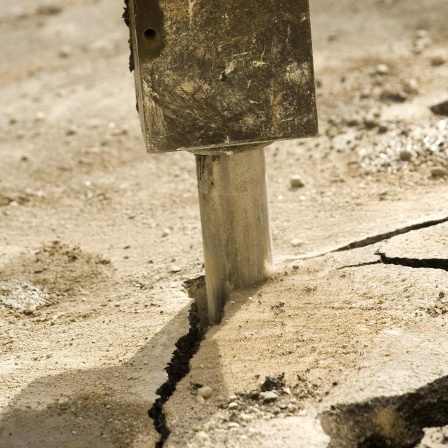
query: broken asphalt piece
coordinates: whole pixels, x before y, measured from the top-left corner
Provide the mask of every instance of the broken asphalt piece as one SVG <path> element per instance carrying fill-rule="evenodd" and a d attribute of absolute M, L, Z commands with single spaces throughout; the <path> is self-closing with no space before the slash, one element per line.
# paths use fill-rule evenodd
<path fill-rule="evenodd" d="M 439 115 L 448 116 L 448 100 L 446 100 L 442 102 L 432 106 L 430 106 L 430 109 L 434 114 Z"/>

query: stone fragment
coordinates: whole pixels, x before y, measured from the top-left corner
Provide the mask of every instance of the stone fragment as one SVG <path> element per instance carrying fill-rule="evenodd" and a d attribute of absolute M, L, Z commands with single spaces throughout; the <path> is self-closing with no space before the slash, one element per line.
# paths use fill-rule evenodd
<path fill-rule="evenodd" d="M 375 72 L 380 75 L 384 75 L 389 73 L 389 67 L 385 64 L 378 64 L 375 69 Z"/>
<path fill-rule="evenodd" d="M 400 160 L 403 161 L 408 162 L 412 159 L 413 155 L 413 154 L 411 151 L 407 150 L 402 150 L 400 153 Z"/>
<path fill-rule="evenodd" d="M 439 115 L 448 116 L 448 100 L 444 100 L 446 101 L 441 102 L 430 107 L 431 112 L 432 112 L 437 115 Z"/>
<path fill-rule="evenodd" d="M 60 48 L 58 52 L 58 56 L 61 58 L 69 58 L 71 55 L 72 57 L 73 52 L 70 46 L 64 46 Z"/>
<path fill-rule="evenodd" d="M 416 448 L 445 448 L 448 444 L 448 426 L 443 427 L 439 427 L 423 428 L 424 436 L 420 443 Z"/>
<path fill-rule="evenodd" d="M 205 399 L 209 399 L 212 395 L 213 392 L 211 387 L 207 386 L 203 386 L 205 387 L 202 387 L 197 390 L 197 394 Z"/>
<path fill-rule="evenodd" d="M 403 81 L 403 87 L 406 93 L 411 94 L 418 94 L 419 92 L 419 86 L 417 81 L 415 78 L 411 78 Z"/>
<path fill-rule="evenodd" d="M 72 125 L 68 127 L 65 132 L 66 136 L 72 136 L 76 134 L 77 132 L 77 127 L 73 125 Z"/>
<path fill-rule="evenodd" d="M 202 396 L 198 395 L 196 396 L 196 400 L 199 404 L 203 404 L 205 403 L 205 399 Z"/>
<path fill-rule="evenodd" d="M 448 176 L 448 170 L 442 167 L 435 167 L 431 169 L 431 177 L 435 178 L 439 178 L 443 177 Z"/>
<path fill-rule="evenodd" d="M 299 247 L 304 245 L 302 244 L 304 244 L 302 240 L 298 239 L 293 239 L 291 242 L 292 247 Z"/>
<path fill-rule="evenodd" d="M 197 433 L 197 437 L 204 442 L 208 441 L 210 438 L 208 434 L 204 431 L 200 431 Z"/>
<path fill-rule="evenodd" d="M 269 391 L 265 392 L 261 392 L 260 394 L 260 398 L 266 403 L 270 403 L 276 401 L 278 398 L 278 394 L 273 391 Z"/>
<path fill-rule="evenodd" d="M 27 300 L 25 304 L 24 313 L 29 315 L 30 314 L 34 314 L 37 308 L 35 302 L 31 300 Z"/>
<path fill-rule="evenodd" d="M 293 175 L 290 180 L 290 184 L 292 188 L 301 188 L 305 186 L 305 185 L 302 179 L 299 175 Z"/>
<path fill-rule="evenodd" d="M 433 67 L 437 67 L 442 65 L 446 63 L 448 60 L 448 54 L 444 53 L 440 53 L 435 55 L 434 55 L 431 60 L 431 64 Z"/>
<path fill-rule="evenodd" d="M 398 103 L 404 102 L 408 99 L 408 95 L 402 88 L 394 86 L 385 86 L 382 90 L 380 94 L 380 100 L 385 101 L 397 102 Z"/>
<path fill-rule="evenodd" d="M 254 418 L 253 417 L 252 415 L 244 413 L 243 412 L 240 416 L 240 417 L 244 422 L 248 423 L 252 422 Z"/>
<path fill-rule="evenodd" d="M 230 410 L 234 410 L 238 409 L 239 405 L 237 402 L 231 402 L 230 404 L 229 402 L 228 409 Z"/>
<path fill-rule="evenodd" d="M 35 116 L 35 121 L 40 122 L 44 121 L 46 118 L 46 114 L 44 112 L 40 111 L 41 112 L 37 112 Z"/>

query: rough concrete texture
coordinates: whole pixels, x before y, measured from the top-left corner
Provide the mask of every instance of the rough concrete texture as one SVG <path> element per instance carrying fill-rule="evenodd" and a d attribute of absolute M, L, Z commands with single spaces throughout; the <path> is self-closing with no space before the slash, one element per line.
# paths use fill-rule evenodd
<path fill-rule="evenodd" d="M 448 76 L 446 0 L 391 1 L 311 0 L 320 136 L 314 139 L 272 144 L 266 151 L 269 202 L 278 274 L 264 287 L 234 296 L 222 326 L 211 329 L 193 362 L 193 370 L 164 407 L 171 436 L 166 445 L 179 446 L 325 446 L 330 436 L 335 446 L 395 446 L 397 437 L 415 447 L 427 427 L 425 443 L 443 443 L 446 411 L 446 270 L 405 264 L 407 259 L 446 259 L 446 224 L 435 225 L 435 221 L 448 217 L 447 158 L 447 120 L 431 113 L 429 106 L 446 101 Z M 127 447 L 153 446 L 158 437 L 147 414 L 167 377 L 165 369 L 179 340 L 187 333 L 190 302 L 182 283 L 204 273 L 194 156 L 186 153 L 147 156 L 137 116 L 133 78 L 128 71 L 128 31 L 121 19 L 123 3 L 104 0 L 23 0 L 0 8 L 0 299 L 0 448 Z M 214 388 L 211 398 L 196 397 L 197 383 Z M 379 263 L 381 251 L 403 264 Z M 299 176 L 304 186 L 291 188 L 291 179 Z"/>
<path fill-rule="evenodd" d="M 398 259 L 397 264 L 401 260 L 415 261 L 417 263 L 426 260 L 429 264 L 432 262 L 436 265 L 438 260 L 441 264 L 440 268 L 443 268 L 443 262 L 447 263 L 448 243 L 448 223 L 443 223 L 434 227 L 420 230 L 396 237 L 388 241 L 380 247 L 379 252 L 384 254 L 387 259 Z"/>
<path fill-rule="evenodd" d="M 401 433 L 395 439 L 393 414 L 398 407 L 399 397 L 448 375 L 446 328 L 447 320 L 444 296 L 448 295 L 446 270 L 414 268 L 373 263 L 378 245 L 297 262 L 295 269 L 287 268 L 271 282 L 255 290 L 236 294 L 226 308 L 225 320 L 220 326 L 211 328 L 197 355 L 192 362 L 192 371 L 180 384 L 177 392 L 167 405 L 168 425 L 172 430 L 171 446 L 182 446 L 186 439 L 196 446 L 272 446 L 272 433 L 264 432 L 267 422 L 285 420 L 278 433 L 287 440 L 295 440 L 296 446 L 307 447 L 306 437 L 321 441 L 319 447 L 328 445 L 317 422 L 321 421 L 327 433 L 334 438 L 332 447 L 375 446 L 363 444 L 375 436 L 382 437 L 394 446 L 411 446 L 398 444 Z M 395 397 L 396 401 L 386 406 L 380 399 L 358 428 L 339 408 L 342 404 L 354 406 L 353 414 L 361 413 L 361 403 L 384 397 Z M 268 404 L 260 391 L 260 384 L 267 376 L 276 377 L 284 373 L 284 385 L 278 388 L 278 398 Z M 192 384 L 201 384 L 213 387 L 214 395 L 206 403 L 198 402 Z M 438 238 L 442 229 L 435 227 L 424 231 L 428 237 Z M 446 399 L 442 388 L 437 396 L 426 397 L 430 402 Z M 316 417 L 315 425 L 310 427 L 308 419 L 298 420 L 295 415 Z M 403 236 L 390 239 L 390 245 L 398 245 Z M 374 413 L 386 412 L 385 422 Z M 406 432 L 408 421 L 404 420 L 402 433 Z M 411 247 L 402 242 L 402 252 Z M 409 420 L 415 423 L 415 416 L 405 415 Z M 434 423 L 442 416 L 433 415 Z M 187 407 L 191 419 L 184 415 Z"/>

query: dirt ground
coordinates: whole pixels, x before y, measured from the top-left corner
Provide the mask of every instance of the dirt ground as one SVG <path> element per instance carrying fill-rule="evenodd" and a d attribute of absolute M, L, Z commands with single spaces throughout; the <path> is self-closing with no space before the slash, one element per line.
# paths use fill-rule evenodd
<path fill-rule="evenodd" d="M 212 327 L 192 361 L 192 370 L 162 410 L 171 434 L 165 446 L 327 446 L 329 442 L 338 447 L 418 446 L 425 427 L 443 427 L 448 421 L 430 419 L 418 425 L 418 433 L 390 431 L 379 441 L 362 439 L 359 427 L 376 425 L 351 418 L 359 411 L 349 404 L 368 399 L 418 392 L 437 403 L 448 371 L 445 298 L 448 294 L 446 223 L 448 219 L 448 117 L 431 113 L 430 106 L 448 100 L 448 35 L 445 0 L 388 0 L 344 1 L 311 0 L 320 135 L 314 139 L 273 143 L 266 151 L 271 219 L 277 274 L 262 288 L 237 294 L 228 305 L 223 325 Z M 183 283 L 204 274 L 194 156 L 187 153 L 146 155 L 135 106 L 134 80 L 128 69 L 128 32 L 121 18 L 123 3 L 104 0 L 22 0 L 16 4 L 0 0 L 0 390 L 0 447 L 152 447 L 160 438 L 148 413 L 167 377 L 165 370 L 178 340 L 191 330 L 188 316 L 192 302 Z M 253 397 L 267 376 L 278 377 L 286 376 L 265 392 L 280 391 L 281 403 L 272 408 L 269 397 L 258 406 Z M 420 447 L 446 446 L 445 430 L 430 429 Z M 212 400 L 197 398 L 198 384 L 213 387 Z M 290 187 L 292 176 L 301 176 L 303 188 Z M 380 401 L 384 412 L 396 405 Z M 415 421 L 403 410 L 406 422 Z"/>

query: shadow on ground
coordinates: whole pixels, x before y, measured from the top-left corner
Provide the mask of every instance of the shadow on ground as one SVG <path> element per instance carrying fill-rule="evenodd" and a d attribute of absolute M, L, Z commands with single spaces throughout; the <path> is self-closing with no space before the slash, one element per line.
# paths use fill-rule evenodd
<path fill-rule="evenodd" d="M 158 436 L 148 415 L 148 411 L 155 397 L 154 391 L 166 380 L 165 368 L 179 336 L 179 329 L 183 329 L 188 318 L 189 305 L 183 309 L 137 352 L 129 361 L 117 366 L 96 369 L 78 370 L 42 377 L 32 382 L 14 398 L 0 416 L 0 447 L 5 448 L 27 447 L 40 448 L 54 448 L 63 446 L 67 448 L 103 447 L 144 447 L 153 446 Z M 117 378 L 121 378 L 124 387 L 117 390 L 112 385 L 117 383 Z M 30 402 L 38 404 L 31 406 Z"/>
<path fill-rule="evenodd" d="M 413 392 L 391 397 L 380 397 L 364 402 L 332 406 L 330 410 L 322 414 L 320 418 L 323 429 L 331 438 L 331 447 L 336 448 L 375 448 L 380 447 L 411 448 L 416 446 L 422 439 L 424 435 L 423 428 L 438 427 L 448 425 L 448 377 L 445 376 Z"/>

